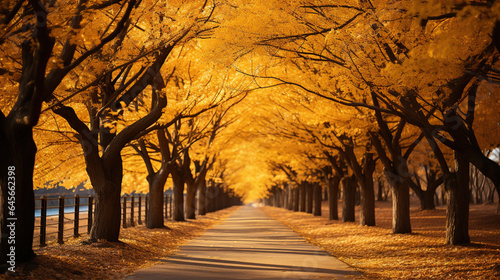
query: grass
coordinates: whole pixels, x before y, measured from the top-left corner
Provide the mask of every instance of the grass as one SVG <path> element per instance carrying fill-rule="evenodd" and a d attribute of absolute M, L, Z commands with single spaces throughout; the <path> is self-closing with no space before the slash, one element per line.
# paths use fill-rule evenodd
<path fill-rule="evenodd" d="M 239 207 L 232 207 L 214 213 L 210 213 L 205 216 L 200 216 L 195 220 L 180 222 L 166 221 L 165 225 L 169 228 L 157 229 L 148 229 L 144 226 L 140 226 L 122 229 L 120 235 L 120 242 L 111 242 L 101 241 L 87 245 L 82 244 L 89 236 L 69 239 L 63 246 L 53 243 L 41 248 L 35 249 L 37 256 L 31 262 L 19 265 L 13 274 L 0 275 L 0 279 L 24 279 L 28 280 L 49 279 L 94 279 L 121 279 L 126 275 L 131 274 L 138 269 L 151 266 L 158 262 L 161 258 L 166 257 L 174 253 L 180 245 L 193 238 L 201 235 L 205 230 L 222 221 Z"/>
<path fill-rule="evenodd" d="M 420 211 L 418 207 L 411 207 L 412 234 L 394 235 L 391 229 L 392 217 L 391 202 L 376 202 L 377 227 L 364 227 L 354 223 L 346 223 L 328 220 L 327 204 L 323 204 L 323 217 L 313 217 L 312 214 L 300 213 L 273 207 L 264 207 L 265 212 L 274 219 L 278 220 L 304 237 L 310 242 L 321 247 L 342 261 L 364 273 L 362 279 L 389 279 L 393 278 L 406 279 L 500 279 L 500 216 L 496 214 L 496 207 L 492 205 L 471 205 L 470 210 L 470 235 L 472 243 L 468 245 L 460 246 L 445 245 L 445 207 L 439 207 L 435 210 Z"/>

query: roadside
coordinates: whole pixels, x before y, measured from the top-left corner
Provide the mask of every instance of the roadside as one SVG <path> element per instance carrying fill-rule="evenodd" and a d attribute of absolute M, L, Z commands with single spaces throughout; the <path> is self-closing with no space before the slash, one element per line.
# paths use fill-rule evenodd
<path fill-rule="evenodd" d="M 163 259 L 163 262 L 147 269 L 142 269 L 124 279 L 129 280 L 180 280 L 197 280 L 202 279 L 211 280 L 260 279 L 264 280 L 287 279 L 349 279 L 360 273 L 328 254 L 323 250 L 306 242 L 303 238 L 285 226 L 267 216 L 258 208 L 247 206 L 243 206 L 223 222 L 209 229 L 201 236 L 196 238 L 181 246 L 180 250 L 173 255 Z"/>
<path fill-rule="evenodd" d="M 172 254 L 181 245 L 193 238 L 199 236 L 207 229 L 224 220 L 239 207 L 232 207 L 202 216 L 198 216 L 196 220 L 190 220 L 186 222 L 174 222 L 168 219 L 164 224 L 170 229 L 148 229 L 142 225 L 121 230 L 120 243 L 114 243 L 102 241 L 89 245 L 81 245 L 88 238 L 87 234 L 78 238 L 72 238 L 63 245 L 52 244 L 46 247 L 34 249 L 37 256 L 32 262 L 20 265 L 14 274 L 8 275 L 0 275 L 0 279 L 24 279 L 28 280 L 49 279 L 117 279 L 140 268 L 151 266 L 161 258 Z"/>
<path fill-rule="evenodd" d="M 500 216 L 496 214 L 496 205 L 470 205 L 470 233 L 472 244 L 465 246 L 455 246 L 445 245 L 445 207 L 439 207 L 435 210 L 420 211 L 418 207 L 411 207 L 411 217 L 413 234 L 393 235 L 391 229 L 392 214 L 390 202 L 376 202 L 377 227 L 363 227 L 356 223 L 343 223 L 339 221 L 330 221 L 327 217 L 327 205 L 323 204 L 323 217 L 315 217 L 310 214 L 300 213 L 273 207 L 263 207 L 266 214 L 288 226 L 312 243 L 321 247 L 337 258 L 364 273 L 366 279 L 385 279 L 392 278 L 415 279 L 500 279 Z M 339 211 L 341 215 L 341 206 Z"/>

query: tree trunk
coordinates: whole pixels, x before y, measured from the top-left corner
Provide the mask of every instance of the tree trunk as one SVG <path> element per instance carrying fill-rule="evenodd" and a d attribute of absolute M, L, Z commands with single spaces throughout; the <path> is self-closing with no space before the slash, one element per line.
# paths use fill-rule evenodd
<path fill-rule="evenodd" d="M 338 189 L 341 178 L 340 176 L 335 176 L 332 178 L 327 180 L 329 195 L 328 193 L 329 209 L 329 219 L 332 220 L 338 220 Z"/>
<path fill-rule="evenodd" d="M 321 210 L 322 198 L 322 188 L 320 184 L 319 183 L 315 183 L 314 186 L 314 203 L 313 215 L 316 216 L 321 216 L 322 212 Z"/>
<path fill-rule="evenodd" d="M 29 126 L 16 124 L 7 118 L 2 120 L 0 116 L 0 147 L 1 151 L 0 164 L 0 182 L 1 186 L 0 199 L 0 231 L 1 235 L 0 246 L 0 261 L 4 264 L 14 258 L 15 263 L 28 261 L 35 256 L 32 248 L 34 225 L 34 204 L 33 181 L 33 171 L 35 160 L 36 146 L 32 136 L 32 128 Z M 8 255 L 12 255 L 12 246 L 15 250 L 14 257 Z"/>
<path fill-rule="evenodd" d="M 215 185 L 215 211 L 217 211 L 223 209 L 225 204 L 225 196 L 223 192 L 223 189 L 221 188 L 219 183 Z"/>
<path fill-rule="evenodd" d="M 96 195 L 96 204 L 94 220 L 90 234 L 91 240 L 95 241 L 103 239 L 112 242 L 117 242 L 119 239 L 121 216 L 121 204 L 120 206 L 121 190 L 120 186 L 115 182 L 108 181 L 106 186 L 99 187 L 95 186 L 94 187 Z"/>
<path fill-rule="evenodd" d="M 446 223 L 446 243 L 452 245 L 470 243 L 470 238 L 468 233 L 469 211 L 469 164 L 461 154 L 455 151 L 455 158 L 457 169 L 455 173 L 445 183 L 447 186 L 447 200 Z"/>
<path fill-rule="evenodd" d="M 413 190 L 417 196 L 417 197 L 419 200 L 421 206 L 421 210 L 425 210 L 426 209 L 427 201 L 425 199 L 425 194 L 426 192 L 422 190 L 421 191 L 417 190 Z"/>
<path fill-rule="evenodd" d="M 210 180 L 209 182 L 209 186 L 207 187 L 206 200 L 206 209 L 207 213 L 213 212 L 215 211 L 214 202 L 214 194 L 215 196 L 213 184 Z"/>
<path fill-rule="evenodd" d="M 297 212 L 299 211 L 300 199 L 300 187 L 295 187 L 293 190 L 293 201 L 294 199 L 293 206 L 293 211 Z"/>
<path fill-rule="evenodd" d="M 441 197 L 441 205 L 445 205 L 447 203 L 446 200 L 446 191 L 444 187 L 444 184 L 441 189 L 440 195 Z"/>
<path fill-rule="evenodd" d="M 487 204 L 493 204 L 494 202 L 494 198 L 495 190 L 496 189 L 492 188 L 488 191 L 487 200 Z"/>
<path fill-rule="evenodd" d="M 392 188 L 392 198 L 393 220 L 393 234 L 400 234 L 411 233 L 410 213 L 409 188 L 408 184 L 406 182 L 399 180 L 394 180 Z"/>
<path fill-rule="evenodd" d="M 91 181 L 96 194 L 96 207 L 94 217 L 94 222 L 91 229 L 90 239 L 94 241 L 103 239 L 112 242 L 117 242 L 119 239 L 121 216 L 121 205 L 120 201 L 121 195 L 121 187 L 123 175 L 122 162 L 121 156 L 120 155 L 109 161 L 99 160 L 91 164 L 87 163 L 87 172 Z"/>
<path fill-rule="evenodd" d="M 147 181 L 151 181 L 149 185 L 148 214 L 148 218 L 146 222 L 146 227 L 151 229 L 156 228 L 164 228 L 164 217 L 163 204 L 164 196 L 163 198 L 164 190 L 164 186 L 165 182 L 159 181 L 156 175 L 153 179 Z"/>
<path fill-rule="evenodd" d="M 360 224 L 363 226 L 375 226 L 375 198 L 374 187 L 372 177 L 365 173 L 365 179 L 364 186 L 360 188 L 360 200 L 361 204 L 360 219 Z"/>
<path fill-rule="evenodd" d="M 287 187 L 287 201 L 288 199 L 287 208 L 289 210 L 293 210 L 294 208 L 294 192 L 291 186 L 289 184 Z"/>
<path fill-rule="evenodd" d="M 356 180 L 353 174 L 352 176 L 347 176 L 343 178 L 343 184 L 342 198 L 343 202 L 342 221 L 345 222 L 355 222 L 355 196 Z"/>
<path fill-rule="evenodd" d="M 299 205 L 299 211 L 301 212 L 305 212 L 306 210 L 306 188 L 304 184 L 302 182 L 299 187 L 299 200 L 300 198 Z"/>
<path fill-rule="evenodd" d="M 430 210 L 434 210 L 435 208 L 435 203 L 434 198 L 435 194 L 435 190 L 433 191 L 426 190 L 424 193 L 424 199 L 423 197 L 424 204 L 422 208 L 423 211 L 423 209 Z"/>
<path fill-rule="evenodd" d="M 185 221 L 184 212 L 184 183 L 185 185 L 184 179 L 181 173 L 177 170 L 172 171 L 173 187 L 173 216 L 172 216 L 174 221 Z"/>
<path fill-rule="evenodd" d="M 441 185 L 443 181 L 443 177 L 436 178 L 436 172 L 431 173 L 427 173 L 427 187 L 424 191 L 419 184 L 413 184 L 413 191 L 416 193 L 421 205 L 421 210 L 431 210 L 435 209 L 435 205 L 434 198 L 436 193 L 436 189 Z"/>
<path fill-rule="evenodd" d="M 383 192 L 383 190 L 384 186 L 381 179 L 378 179 L 378 188 L 377 197 L 377 201 L 384 201 Z"/>
<path fill-rule="evenodd" d="M 289 200 L 288 187 L 285 185 L 282 190 L 282 208 L 287 209 L 288 209 Z"/>
<path fill-rule="evenodd" d="M 198 191 L 198 215 L 206 215 L 207 211 L 206 195 L 207 191 L 206 180 L 201 180 L 200 185 Z"/>
<path fill-rule="evenodd" d="M 306 187 L 306 213 L 308 213 L 312 214 L 313 212 L 313 196 L 314 188 L 312 184 L 307 184 Z"/>
<path fill-rule="evenodd" d="M 274 189 L 273 197 L 272 195 L 273 205 L 275 207 L 280 207 L 280 195 L 279 190 L 276 186 Z"/>
<path fill-rule="evenodd" d="M 184 207 L 185 205 L 185 214 L 187 219 L 196 219 L 196 214 L 195 216 L 196 208 L 196 196 L 197 188 L 196 183 L 193 182 L 185 184 L 187 185 L 186 189 L 187 189 L 186 201 Z"/>
<path fill-rule="evenodd" d="M 285 186 L 283 186 L 283 188 L 281 192 L 281 207 L 285 209 L 288 209 L 288 196 L 287 187 Z"/>

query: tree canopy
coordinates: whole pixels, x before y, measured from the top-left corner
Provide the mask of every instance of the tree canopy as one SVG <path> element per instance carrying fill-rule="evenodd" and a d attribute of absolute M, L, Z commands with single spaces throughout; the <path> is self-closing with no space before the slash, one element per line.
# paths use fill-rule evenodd
<path fill-rule="evenodd" d="M 411 232 L 407 200 L 410 188 L 423 198 L 425 192 L 444 182 L 450 201 L 467 201 L 468 175 L 468 165 L 472 164 L 493 182 L 500 193 L 500 166 L 487 155 L 499 147 L 499 91 L 500 4 L 494 1 L 325 1 L 295 0 L 286 2 L 273 0 L 155 1 L 144 0 L 16 1 L 2 0 L 0 11 L 0 115 L 2 152 L 7 154 L 1 168 L 14 165 L 26 171 L 22 187 L 31 198 L 33 189 L 60 185 L 72 187 L 82 184 L 98 193 L 98 217 L 116 217 L 120 212 L 105 203 L 112 192 L 114 204 L 122 193 L 151 192 L 155 175 L 161 191 L 172 187 L 182 196 L 186 184 L 189 197 L 207 182 L 225 186 L 250 202 L 270 196 L 277 189 L 295 188 L 302 184 L 330 184 L 331 180 L 352 177 L 360 189 L 363 208 L 362 224 L 373 225 L 373 178 L 384 175 L 392 190 L 395 212 L 394 233 Z M 114 240 L 118 238 L 119 222 L 112 231 L 97 218 L 93 237 Z M 448 243 L 467 242 L 469 237 L 449 234 Z M 449 222 L 461 219 L 450 209 Z M 427 175 L 427 187 L 422 187 L 420 178 Z M 3 196 L 7 180 L 2 177 Z"/>

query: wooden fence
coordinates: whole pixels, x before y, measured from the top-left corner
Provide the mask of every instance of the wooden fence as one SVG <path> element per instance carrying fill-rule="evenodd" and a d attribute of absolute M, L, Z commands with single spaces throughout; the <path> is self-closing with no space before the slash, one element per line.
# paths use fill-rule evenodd
<path fill-rule="evenodd" d="M 58 244 L 63 244 L 65 240 L 71 237 L 78 237 L 81 233 L 85 232 L 89 234 L 92 226 L 95 203 L 95 198 L 92 196 L 82 196 L 76 195 L 73 197 L 66 197 L 48 198 L 44 196 L 35 199 L 35 210 L 38 214 L 35 219 L 34 246 L 38 245 L 41 247 L 46 246 L 48 242 L 57 240 Z M 143 224 L 147 219 L 147 215 L 148 195 L 130 195 L 121 197 L 122 210 L 121 208 L 122 217 L 121 226 L 125 228 Z M 164 204 L 165 218 L 172 218 L 172 195 L 165 195 Z"/>

